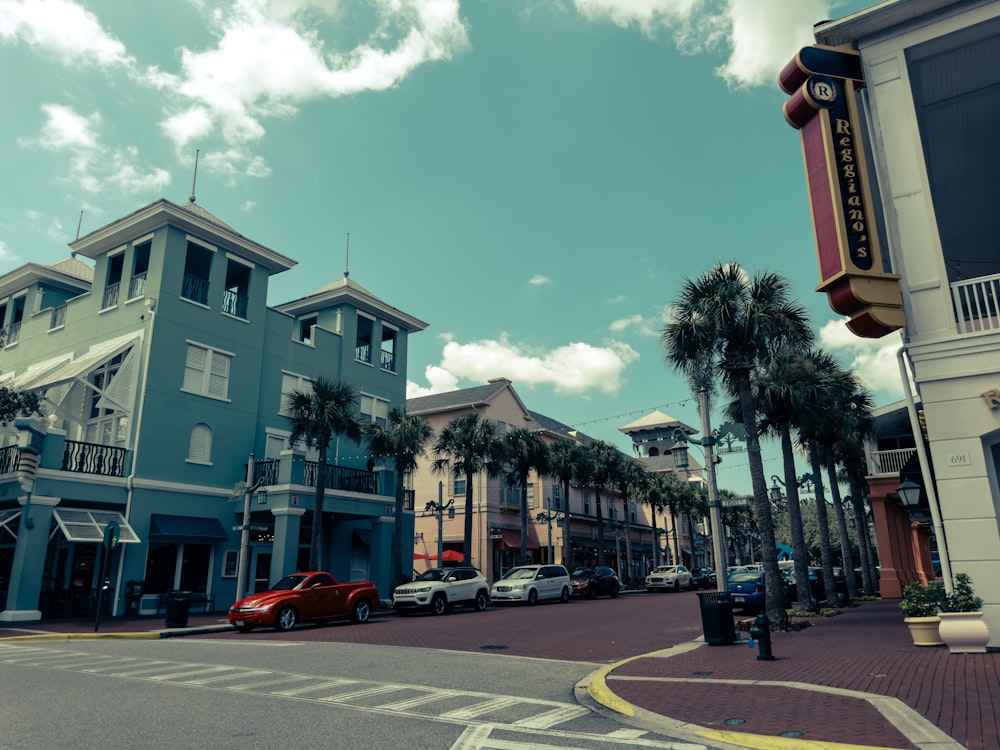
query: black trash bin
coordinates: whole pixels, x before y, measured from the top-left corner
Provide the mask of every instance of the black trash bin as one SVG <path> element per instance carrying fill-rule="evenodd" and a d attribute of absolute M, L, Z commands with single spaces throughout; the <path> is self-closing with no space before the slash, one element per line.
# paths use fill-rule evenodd
<path fill-rule="evenodd" d="M 171 591 L 167 593 L 165 627 L 170 628 L 180 628 L 187 627 L 190 607 L 191 592 L 187 591 Z"/>
<path fill-rule="evenodd" d="M 732 604 L 729 592 L 698 592 L 705 642 L 709 645 L 733 645 L 736 641 L 736 635 Z"/>

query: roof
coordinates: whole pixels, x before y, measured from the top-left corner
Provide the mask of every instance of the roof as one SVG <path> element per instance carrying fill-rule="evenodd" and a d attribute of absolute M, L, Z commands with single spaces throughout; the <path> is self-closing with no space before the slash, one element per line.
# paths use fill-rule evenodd
<path fill-rule="evenodd" d="M 18 267 L 0 277 L 0 295 L 14 293 L 38 283 L 42 283 L 47 286 L 53 286 L 83 293 L 90 290 L 93 278 L 93 270 L 83 262 L 68 258 L 51 265 L 28 263 Z"/>
<path fill-rule="evenodd" d="M 594 441 L 594 438 L 552 418 L 546 416 L 537 412 L 531 411 L 530 414 L 532 418 L 537 425 L 537 429 L 550 433 L 560 438 L 576 440 L 583 443 L 589 443 Z"/>
<path fill-rule="evenodd" d="M 677 419 L 658 410 L 654 411 L 624 426 L 619 428 L 619 431 L 626 434 L 648 430 L 663 429 L 673 429 L 680 428 L 689 434 L 693 434 L 697 431 Z"/>
<path fill-rule="evenodd" d="M 360 309 L 405 329 L 410 333 L 420 331 L 426 328 L 428 324 L 388 304 L 345 275 L 345 276 L 303 297 L 275 306 L 278 311 L 294 316 L 298 316 L 334 306 L 346 301 Z"/>
<path fill-rule="evenodd" d="M 532 413 L 524 405 L 520 398 L 513 389 L 511 381 L 504 378 L 499 378 L 490 381 L 485 385 L 445 392 L 406 400 L 406 413 L 418 415 L 463 409 L 471 409 L 488 406 L 493 399 L 503 390 L 508 389 L 527 416 L 531 417 Z"/>

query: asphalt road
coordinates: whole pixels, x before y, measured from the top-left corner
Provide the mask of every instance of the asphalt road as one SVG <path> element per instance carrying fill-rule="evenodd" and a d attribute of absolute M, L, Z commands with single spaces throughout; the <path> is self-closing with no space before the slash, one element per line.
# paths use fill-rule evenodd
<path fill-rule="evenodd" d="M 148 641 L 107 640 L 0 644 L 0 681 L 5 687 L 1 749 L 48 747 L 101 748 L 281 747 L 352 748 L 447 748 L 451 750 L 572 748 L 601 750 L 626 746 L 686 749 L 700 747 L 629 727 L 578 704 L 573 687 L 604 663 L 695 638 L 701 631 L 697 597 L 691 593 L 655 595 L 635 594 L 618 598 L 524 607 L 492 607 L 485 612 L 459 611 L 445 616 L 379 617 L 364 625 L 301 626 L 290 633 L 261 631 Z"/>

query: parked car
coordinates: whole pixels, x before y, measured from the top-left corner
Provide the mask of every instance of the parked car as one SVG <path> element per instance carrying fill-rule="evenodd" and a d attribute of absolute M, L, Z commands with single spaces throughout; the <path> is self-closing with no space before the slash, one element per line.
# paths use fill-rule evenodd
<path fill-rule="evenodd" d="M 563 565 L 526 565 L 513 568 L 506 573 L 500 580 L 493 584 L 491 596 L 494 603 L 507 602 L 526 602 L 531 605 L 546 599 L 557 600 L 564 602 L 569 601 L 571 590 L 571 582 L 569 574 Z"/>
<path fill-rule="evenodd" d="M 696 588 L 705 589 L 717 586 L 717 578 L 716 574 L 712 568 L 703 567 L 701 568 L 695 568 L 691 569 L 692 581 L 692 588 Z"/>
<path fill-rule="evenodd" d="M 470 567 L 457 567 L 453 568 L 432 568 L 419 575 L 414 581 L 397 587 L 392 594 L 393 607 L 401 616 L 419 610 L 427 610 L 436 616 L 452 610 L 457 604 L 469 604 L 477 611 L 485 610 L 489 603 L 489 584 L 484 575 L 477 569 Z"/>
<path fill-rule="evenodd" d="M 645 591 L 666 590 L 678 591 L 682 588 L 691 589 L 693 584 L 691 572 L 685 565 L 668 565 L 656 567 L 645 579 Z"/>
<path fill-rule="evenodd" d="M 757 571 L 734 572 L 728 576 L 728 588 L 734 608 L 750 612 L 760 612 L 766 608 L 766 594 L 765 573 Z M 782 591 L 784 605 L 787 606 L 791 602 L 789 589 L 784 581 L 780 579 L 779 583 Z"/>
<path fill-rule="evenodd" d="M 273 627 L 281 631 L 289 631 L 300 622 L 312 621 L 321 624 L 333 619 L 348 618 L 357 623 L 367 622 L 371 614 L 379 605 L 379 593 L 372 581 L 340 583 L 328 572 L 300 572 L 285 577 L 276 583 L 270 590 L 252 594 L 233 604 L 228 613 L 228 620 L 238 631 L 248 632 L 258 627 Z"/>
<path fill-rule="evenodd" d="M 596 568 L 578 568 L 571 574 L 571 582 L 573 595 L 594 599 L 600 596 L 618 597 L 620 589 L 620 581 L 616 571 L 603 565 Z"/>

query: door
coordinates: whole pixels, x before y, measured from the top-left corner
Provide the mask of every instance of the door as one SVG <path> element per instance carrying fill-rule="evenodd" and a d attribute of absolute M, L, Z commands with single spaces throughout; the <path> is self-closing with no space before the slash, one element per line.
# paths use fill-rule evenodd
<path fill-rule="evenodd" d="M 271 587 L 269 581 L 271 560 L 272 555 L 270 545 L 263 549 L 258 546 L 253 546 L 251 555 L 250 568 L 253 582 L 252 590 L 255 594 L 267 590 Z"/>

